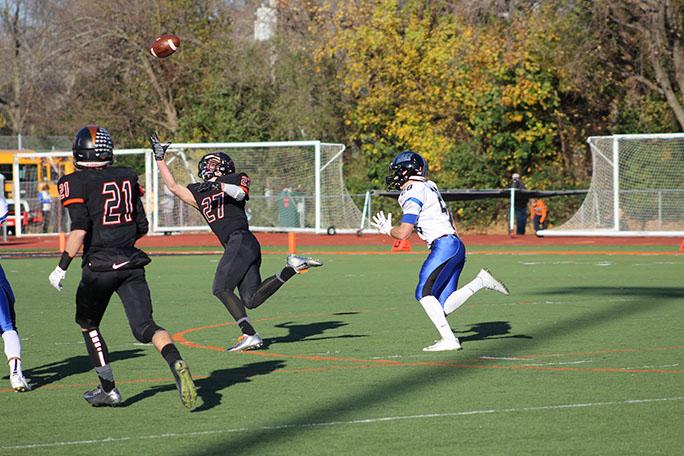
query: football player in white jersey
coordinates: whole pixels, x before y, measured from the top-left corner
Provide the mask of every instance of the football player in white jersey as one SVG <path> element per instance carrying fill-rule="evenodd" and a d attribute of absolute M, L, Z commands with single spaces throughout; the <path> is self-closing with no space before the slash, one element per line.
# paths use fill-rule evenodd
<path fill-rule="evenodd" d="M 17 332 L 14 306 L 15 300 L 13 292 L 1 265 L 0 266 L 0 331 L 4 344 L 4 350 L 7 357 L 10 369 L 10 382 L 13 389 L 18 392 L 30 391 L 30 388 L 22 372 L 21 361 L 21 345 L 19 336 Z M 0 226 L 4 223 L 8 215 L 8 207 L 5 199 L 3 195 L 2 189 L 0 189 Z"/>
<path fill-rule="evenodd" d="M 390 165 L 390 175 L 386 178 L 389 187 L 401 189 L 399 200 L 403 213 L 400 226 L 392 226 L 392 214 L 385 215 L 382 211 L 374 216 L 372 225 L 380 232 L 396 239 L 407 239 L 415 229 L 418 234 L 428 245 L 430 252 L 421 269 L 415 295 L 441 336 L 440 340 L 422 350 L 426 351 L 437 351 L 460 350 L 461 346 L 445 317 L 460 307 L 472 295 L 483 288 L 490 289 L 508 295 L 508 290 L 505 285 L 494 278 L 488 270 L 482 269 L 473 280 L 461 288 L 457 289 L 459 277 L 464 266 L 466 257 L 465 246 L 456 233 L 450 213 L 435 183 L 427 179 L 427 163 L 421 155 L 412 151 L 405 151 L 398 154 Z"/>

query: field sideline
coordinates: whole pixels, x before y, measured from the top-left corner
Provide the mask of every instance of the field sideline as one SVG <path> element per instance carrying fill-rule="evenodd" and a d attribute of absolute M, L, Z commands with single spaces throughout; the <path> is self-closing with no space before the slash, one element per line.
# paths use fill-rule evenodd
<path fill-rule="evenodd" d="M 420 350 L 437 336 L 414 297 L 415 278 L 426 251 L 416 240 L 413 254 L 372 255 L 390 250 L 387 238 L 365 236 L 367 244 L 329 245 L 328 239 L 346 240 L 343 236 L 321 236 L 318 243 L 302 238 L 298 250 L 318 253 L 326 266 L 293 279 L 267 303 L 249 314 L 268 345 L 265 350 L 228 355 L 224 350 L 238 332 L 209 290 L 217 260 L 215 242 L 181 247 L 204 255 L 155 255 L 147 270 L 158 322 L 170 330 L 191 367 L 203 404 L 191 413 L 181 407 L 168 370 L 152 347 L 133 340 L 117 298 L 113 299 L 102 326 L 124 402 L 120 409 L 91 409 L 79 396 L 96 382 L 73 316 L 78 270 L 70 270 L 62 294 L 51 288 L 46 280 L 55 258 L 6 258 L 1 260 L 17 296 L 18 326 L 22 337 L 26 374 L 35 390 L 21 395 L 9 390 L 6 372 L 0 376 L 4 436 L 0 454 L 158 454 L 181 455 L 217 454 L 442 454 L 449 452 L 488 454 L 678 454 L 684 442 L 680 429 L 684 423 L 684 337 L 680 328 L 684 325 L 684 254 L 679 254 L 680 239 L 624 245 L 607 243 L 573 244 L 529 237 L 480 243 L 464 235 L 470 254 L 461 283 L 472 278 L 480 267 L 488 267 L 512 289 L 509 297 L 481 291 L 448 319 L 465 348 L 460 352 L 426 353 Z M 265 251 L 262 275 L 274 273 L 283 263 L 287 242 L 263 242 Z M 30 244 L 4 246 L 1 252 L 41 252 Z M 162 245 L 144 247 L 154 254 L 167 249 L 169 237 L 158 237 Z"/>

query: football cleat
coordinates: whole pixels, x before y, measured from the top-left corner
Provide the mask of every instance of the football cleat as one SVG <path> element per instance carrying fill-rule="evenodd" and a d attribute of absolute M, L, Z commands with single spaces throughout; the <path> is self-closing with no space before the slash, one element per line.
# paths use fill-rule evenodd
<path fill-rule="evenodd" d="M 173 370 L 177 374 L 177 378 L 176 382 L 182 404 L 187 408 L 191 409 L 196 405 L 197 399 L 197 391 L 188 367 L 184 360 L 179 360 L 174 363 Z"/>
<path fill-rule="evenodd" d="M 299 256 L 293 254 L 289 254 L 287 258 L 287 266 L 292 267 L 297 274 L 304 272 L 313 267 L 319 267 L 323 265 L 321 262 L 312 258 Z"/>
<path fill-rule="evenodd" d="M 10 373 L 10 382 L 13 389 L 18 392 L 23 392 L 30 391 L 31 389 L 26 380 L 24 376 L 20 373 Z"/>
<path fill-rule="evenodd" d="M 423 348 L 423 351 L 429 352 L 448 351 L 456 351 L 462 349 L 458 339 L 442 339 L 431 345 L 427 347 Z"/>
<path fill-rule="evenodd" d="M 504 284 L 493 277 L 489 270 L 485 269 L 481 269 L 477 275 L 482 281 L 484 288 L 485 288 L 499 292 L 505 295 L 509 295 L 509 290 Z"/>
<path fill-rule="evenodd" d="M 263 347 L 263 341 L 258 334 L 250 335 L 243 334 L 238 337 L 236 344 L 226 350 L 232 352 L 244 351 L 249 350 L 254 350 Z"/>
<path fill-rule="evenodd" d="M 83 394 L 83 398 L 94 407 L 107 406 L 117 406 L 121 401 L 121 396 L 117 388 L 112 389 L 110 392 L 105 392 L 99 384 L 95 389 L 87 391 Z"/>

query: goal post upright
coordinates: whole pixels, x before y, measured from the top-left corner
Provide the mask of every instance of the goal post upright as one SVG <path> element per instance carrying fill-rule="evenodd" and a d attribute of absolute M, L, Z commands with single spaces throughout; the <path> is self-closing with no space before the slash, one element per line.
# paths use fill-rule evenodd
<path fill-rule="evenodd" d="M 321 230 L 321 157 L 320 155 L 321 151 L 320 142 L 317 140 L 314 146 L 315 154 L 314 163 L 315 161 L 315 232 L 320 234 Z"/>
<path fill-rule="evenodd" d="M 23 233 L 22 232 L 23 227 L 21 221 L 23 216 L 21 202 L 21 192 L 16 190 L 21 188 L 20 183 L 19 154 L 14 156 L 13 167 L 13 195 L 14 203 L 15 233 L 16 237 L 21 237 Z M 6 189 L 2 189 L 3 193 Z"/>
<path fill-rule="evenodd" d="M 620 197 L 619 190 L 620 186 L 619 179 L 619 137 L 614 135 L 612 149 L 613 147 L 613 212 L 614 222 L 613 226 L 616 231 L 620 231 Z"/>

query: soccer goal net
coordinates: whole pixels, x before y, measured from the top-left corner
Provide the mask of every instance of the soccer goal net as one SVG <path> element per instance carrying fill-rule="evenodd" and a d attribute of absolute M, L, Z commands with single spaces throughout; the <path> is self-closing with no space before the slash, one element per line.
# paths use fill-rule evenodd
<path fill-rule="evenodd" d="M 70 223 L 68 212 L 60 205 L 57 184 L 60 177 L 74 171 L 72 151 L 38 152 L 26 152 L 13 152 L 12 165 L 1 170 L 5 178 L 5 190 L 9 207 L 9 216 L 6 223 L 9 232 L 18 236 L 29 235 L 47 235 L 70 231 Z M 139 174 L 140 185 L 145 189 L 144 203 L 147 208 L 152 206 L 150 181 L 151 183 L 152 164 L 150 149 L 114 149 L 115 165 L 133 167 Z"/>
<path fill-rule="evenodd" d="M 592 154 L 593 168 L 591 184 L 585 200 L 575 215 L 557 229 L 540 231 L 542 236 L 684 236 L 684 134 L 653 134 L 649 135 L 618 135 L 602 137 L 589 137 L 588 142 Z"/>
<path fill-rule="evenodd" d="M 356 232 L 360 227 L 361 213 L 349 194 L 344 184 L 342 154 L 346 146 L 315 141 L 282 142 L 172 144 L 167 152 L 166 161 L 177 182 L 182 185 L 199 181 L 198 164 L 203 155 L 211 152 L 222 151 L 228 154 L 235 163 L 237 172 L 244 172 L 251 178 L 250 197 L 246 209 L 251 229 L 257 231 L 294 231 L 324 233 L 333 230 L 338 233 Z M 209 230 L 200 212 L 182 203 L 172 195 L 161 179 L 154 162 L 152 224 L 154 232 L 197 231 Z"/>

